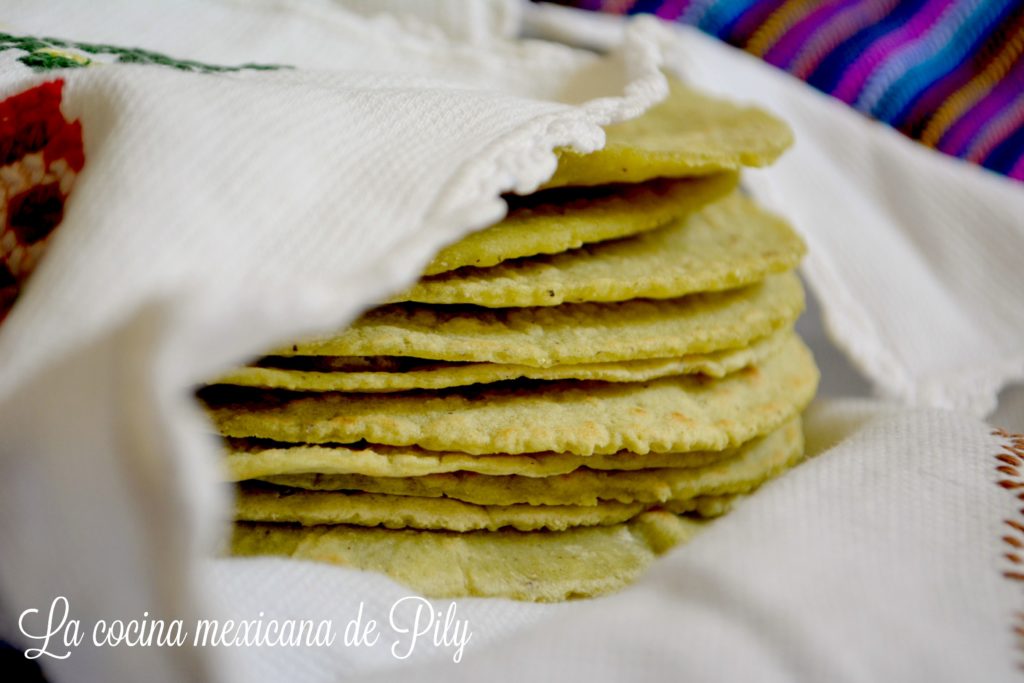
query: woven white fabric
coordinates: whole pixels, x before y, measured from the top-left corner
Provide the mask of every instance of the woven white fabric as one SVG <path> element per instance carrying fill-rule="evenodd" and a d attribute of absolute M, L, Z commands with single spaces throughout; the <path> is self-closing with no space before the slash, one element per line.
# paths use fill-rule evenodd
<path fill-rule="evenodd" d="M 172 2 L 160 7 L 135 3 L 10 3 L 5 16 L 15 32 L 143 47 L 218 64 L 259 62 L 294 66 L 281 70 L 202 74 L 163 66 L 110 64 L 38 74 L 21 64 L 18 49 L 0 54 L 0 95 L 10 95 L 58 75 L 65 80 L 64 114 L 83 123 L 86 161 L 52 245 L 0 333 L 0 477 L 5 490 L 0 499 L 0 584 L 8 610 L 4 633 L 16 636 L 13 620 L 27 605 L 47 606 L 55 594 L 65 594 L 84 623 L 151 612 L 191 619 L 208 593 L 195 579 L 198 557 L 215 553 L 225 529 L 226 493 L 216 486 L 218 450 L 190 397 L 192 387 L 205 375 L 294 336 L 338 327 L 371 303 L 410 283 L 439 246 L 501 217 L 500 191 L 529 191 L 554 172 L 553 147 L 570 144 L 593 149 L 604 140 L 600 124 L 637 113 L 666 92 L 655 44 L 641 34 L 608 59 L 544 44 L 479 47 L 445 42 L 436 32 L 409 33 L 389 19 L 364 19 L 319 2 L 216 4 Z M 78 651 L 72 659 L 47 662 L 57 680 L 174 680 L 206 678 L 215 650 Z"/>
<path fill-rule="evenodd" d="M 83 624 L 150 613 L 161 617 L 332 618 L 340 630 L 362 602 L 378 622 L 405 590 L 379 576 L 281 560 L 216 560 L 229 502 L 216 484 L 218 451 L 190 397 L 192 384 L 275 343 L 341 325 L 371 303 L 409 283 L 437 247 L 501 216 L 500 191 L 533 189 L 553 172 L 555 145 L 594 149 L 603 142 L 599 124 L 636 115 L 666 93 L 659 67 L 666 58 L 699 83 L 764 101 L 792 119 L 804 142 L 756 187 L 797 220 L 812 245 L 807 275 L 821 296 L 831 325 L 878 385 L 905 399 L 981 412 L 989 407 L 1000 382 L 1019 375 L 1020 306 L 1007 297 L 986 310 L 984 298 L 1022 289 L 1008 262 L 1019 240 L 1020 192 L 882 132 L 724 49 L 641 21 L 606 58 L 552 44 L 485 41 L 486 34 L 509 32 L 511 3 L 493 2 L 469 12 L 461 29 L 452 3 L 440 3 L 444 28 L 426 27 L 422 7 L 396 18 L 356 16 L 327 1 L 84 3 L 6 2 L 5 31 L 146 48 L 215 64 L 270 63 L 294 68 L 201 75 L 163 66 L 102 64 L 40 75 L 21 65 L 17 51 L 0 52 L 0 98 L 58 76 L 66 80 L 64 113 L 83 122 L 86 160 L 50 249 L 0 334 L 0 636 L 22 644 L 17 615 L 63 594 Z M 395 658 L 387 645 L 301 649 L 77 648 L 68 659 L 42 662 L 53 681 L 337 680 L 345 676 L 421 675 L 424 679 L 562 677 L 743 680 L 1002 680 L 1015 666 L 1011 624 L 1019 593 L 1001 574 L 1001 524 L 1014 514 L 1014 496 L 994 485 L 998 441 L 980 421 L 956 413 L 902 412 L 891 405 L 821 405 L 809 424 L 812 438 L 840 445 L 767 489 L 621 596 L 580 604 L 542 607 L 494 601 L 459 601 L 474 631 L 461 664 L 441 667 L 452 648 L 421 645 L 409 662 Z M 984 223 L 1003 250 L 964 240 L 955 254 L 920 238 L 930 223 L 952 235 L 979 234 L 979 219 L 949 228 L 988 197 Z M 952 188 L 919 225 L 902 213 L 932 196 L 898 170 L 900 163 Z M 826 227 L 808 194 L 839 202 Z M 891 148 L 883 185 L 863 168 Z M 830 146 L 832 120 L 845 137 L 864 141 L 854 150 Z M 850 183 L 834 159 L 860 163 L 860 185 Z M 619 26 L 587 33 L 618 44 Z M 980 259 L 994 259 L 984 278 L 974 277 Z"/>

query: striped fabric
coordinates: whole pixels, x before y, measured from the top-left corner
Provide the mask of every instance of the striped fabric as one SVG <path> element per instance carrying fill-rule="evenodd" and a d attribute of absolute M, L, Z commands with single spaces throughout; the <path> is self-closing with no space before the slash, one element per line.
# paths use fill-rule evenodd
<path fill-rule="evenodd" d="M 559 0 L 559 4 L 620 14 L 651 13 L 668 20 L 690 24 L 758 56 L 924 144 L 1019 180 L 1024 180 L 1024 4 L 1019 0 Z"/>

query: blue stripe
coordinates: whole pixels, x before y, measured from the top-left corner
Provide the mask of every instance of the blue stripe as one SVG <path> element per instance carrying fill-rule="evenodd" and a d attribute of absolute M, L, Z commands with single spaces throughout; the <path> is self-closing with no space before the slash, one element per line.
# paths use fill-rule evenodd
<path fill-rule="evenodd" d="M 662 5 L 664 0 L 640 0 L 627 12 L 630 14 L 653 13 Z"/>
<path fill-rule="evenodd" d="M 739 17 L 756 4 L 760 4 L 760 0 L 727 0 L 717 3 L 702 17 L 698 25 L 701 29 L 713 35 L 725 35 L 725 30 L 733 25 Z"/>
<path fill-rule="evenodd" d="M 980 5 L 961 25 L 959 29 L 940 51 L 930 58 L 915 65 L 888 87 L 871 112 L 877 118 L 899 124 L 913 103 L 930 85 L 951 72 L 979 47 L 1010 12 L 1015 4 L 1014 0 L 995 1 Z"/>
<path fill-rule="evenodd" d="M 876 41 L 901 27 L 930 2 L 930 0 L 912 0 L 900 3 L 884 18 L 872 26 L 862 29 L 836 47 L 818 66 L 807 79 L 810 84 L 826 92 L 834 90 L 851 63 Z"/>

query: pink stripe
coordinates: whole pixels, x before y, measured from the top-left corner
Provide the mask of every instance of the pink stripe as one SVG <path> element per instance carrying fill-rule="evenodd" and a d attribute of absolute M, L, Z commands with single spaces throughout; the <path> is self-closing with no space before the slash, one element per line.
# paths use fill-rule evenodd
<path fill-rule="evenodd" d="M 1015 179 L 1024 181 L 1024 155 L 1022 155 L 1015 164 L 1013 168 L 1009 173 L 1008 176 Z"/>
<path fill-rule="evenodd" d="M 988 157 L 990 153 L 1019 128 L 1024 122 L 1024 91 L 1022 91 L 1010 106 L 1000 114 L 997 118 L 987 125 L 983 133 L 968 150 L 966 157 L 969 161 L 980 164 Z"/>
<path fill-rule="evenodd" d="M 794 60 L 790 71 L 799 78 L 806 80 L 826 56 L 840 44 L 867 26 L 876 23 L 893 10 L 897 0 L 885 0 L 884 2 L 856 3 L 836 14 L 835 18 L 818 33 L 813 35 Z"/>
<path fill-rule="evenodd" d="M 829 3 L 825 3 L 797 22 L 778 39 L 773 46 L 766 51 L 763 56 L 764 60 L 783 68 L 787 68 L 794 55 L 806 41 L 809 35 L 817 31 L 837 14 L 845 10 L 851 0 L 835 0 Z M 856 4 L 857 0 L 852 0 Z"/>
<path fill-rule="evenodd" d="M 1019 56 L 1010 71 L 998 83 L 994 88 L 965 112 L 960 117 L 947 131 L 936 146 L 941 151 L 957 156 L 963 156 L 968 147 L 986 125 L 998 115 L 1000 110 L 1007 106 L 1021 91 L 1021 84 L 1024 80 L 1024 62 Z"/>
<path fill-rule="evenodd" d="M 946 0 L 942 2 L 927 3 L 912 19 L 901 28 L 891 32 L 876 41 L 855 61 L 847 69 L 837 87 L 833 90 L 832 95 L 842 100 L 852 104 L 859 94 L 866 81 L 877 65 L 888 57 L 896 49 L 902 47 L 907 43 L 921 37 L 937 20 L 954 1 Z"/>

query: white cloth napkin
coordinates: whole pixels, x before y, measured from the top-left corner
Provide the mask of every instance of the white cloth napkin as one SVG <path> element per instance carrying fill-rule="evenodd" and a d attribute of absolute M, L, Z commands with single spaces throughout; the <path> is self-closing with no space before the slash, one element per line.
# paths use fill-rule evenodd
<path fill-rule="evenodd" d="M 791 118 L 804 142 L 762 184 L 807 235 L 813 255 L 806 273 L 822 299 L 831 326 L 880 387 L 908 401 L 985 411 L 1000 383 L 1020 375 L 1021 306 L 1012 297 L 1023 277 L 1006 265 L 1021 242 L 1019 188 L 913 147 L 762 67 L 695 37 L 639 21 L 607 58 L 551 44 L 485 41 L 490 31 L 508 32 L 509 2 L 482 4 L 459 32 L 446 2 L 447 30 L 416 23 L 416 16 L 361 18 L 328 1 L 80 3 L 7 2 L 4 19 L 10 32 L 140 47 L 217 64 L 274 63 L 296 68 L 211 75 L 158 66 L 107 64 L 39 75 L 24 68 L 14 51 L 0 53 L 0 97 L 58 76 L 66 80 L 64 113 L 83 122 L 86 162 L 49 251 L 0 333 L 0 634 L 26 646 L 17 616 L 63 595 L 82 624 L 152 613 L 165 619 L 265 615 L 331 618 L 341 628 L 361 601 L 379 622 L 404 590 L 380 576 L 282 560 L 211 560 L 225 532 L 227 496 L 216 486 L 218 451 L 190 397 L 193 383 L 287 338 L 340 326 L 373 302 L 409 283 L 436 248 L 501 216 L 500 191 L 530 191 L 552 173 L 556 145 L 592 150 L 602 143 L 600 124 L 637 114 L 666 93 L 659 66 L 695 54 L 705 70 L 684 63 L 683 74 L 704 85 L 714 64 L 717 89 L 760 100 Z M 780 678 L 868 680 L 890 677 L 962 680 L 964 670 L 1002 679 L 1015 663 L 1010 629 L 1019 591 L 1001 575 L 1002 520 L 1015 514 L 1013 495 L 994 485 L 998 441 L 976 419 L 952 413 L 902 412 L 893 406 L 821 406 L 810 435 L 841 445 L 758 495 L 623 595 L 579 605 L 542 607 L 493 601 L 459 601 L 475 633 L 457 670 L 416 669 L 424 677 L 474 676 L 484 668 L 516 679 L 534 668 L 615 680 L 631 667 L 652 679 L 688 671 L 730 679 L 742 666 Z M 70 658 L 42 662 L 53 680 L 335 680 L 347 674 L 390 676 L 393 667 L 451 657 L 451 648 L 422 645 L 410 661 L 396 659 L 386 646 L 356 647 L 330 648 L 76 648 Z M 867 154 L 884 155 L 888 183 L 870 182 Z M 924 194 L 915 174 L 956 187 Z M 959 225 L 926 207 L 933 194 Z M 838 203 L 823 223 L 819 196 Z M 619 44 L 618 26 L 601 37 Z M 963 234 L 999 236 L 965 242 Z"/>

